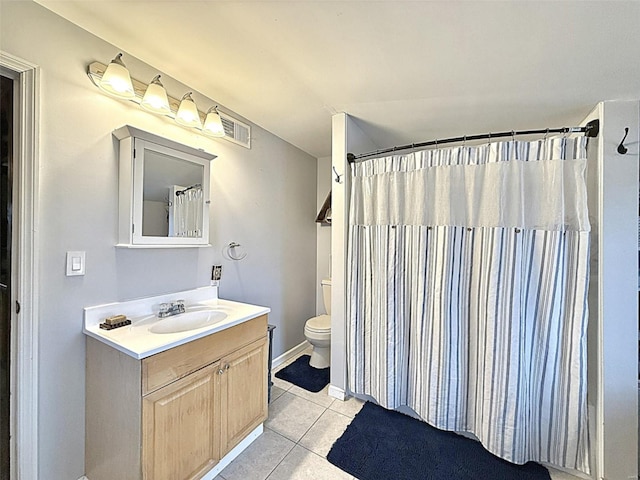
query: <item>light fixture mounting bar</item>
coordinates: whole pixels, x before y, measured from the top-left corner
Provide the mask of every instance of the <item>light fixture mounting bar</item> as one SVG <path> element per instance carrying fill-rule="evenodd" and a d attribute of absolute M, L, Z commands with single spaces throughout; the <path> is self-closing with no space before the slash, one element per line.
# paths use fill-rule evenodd
<path fill-rule="evenodd" d="M 87 74 L 96 86 L 97 86 L 103 75 L 107 67 L 108 66 L 100 62 L 96 61 L 90 64 L 89 63 Z M 140 104 L 149 85 L 132 77 L 131 80 L 134 89 L 135 97 L 127 100 Z M 172 118 L 174 119 L 180 104 L 180 100 L 167 95 Z M 198 113 L 202 122 L 204 122 L 206 116 L 204 112 L 198 110 Z"/>

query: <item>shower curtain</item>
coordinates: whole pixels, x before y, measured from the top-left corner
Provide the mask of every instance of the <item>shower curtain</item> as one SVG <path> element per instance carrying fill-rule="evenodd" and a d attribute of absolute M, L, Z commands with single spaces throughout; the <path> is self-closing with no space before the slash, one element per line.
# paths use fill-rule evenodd
<path fill-rule="evenodd" d="M 532 142 L 508 141 L 481 146 L 428 150 L 353 163 L 348 252 L 348 379 L 353 393 L 370 395 L 386 409 L 407 405 L 435 428 L 473 433 L 491 453 L 518 464 L 533 460 L 589 473 L 587 403 L 586 345 L 589 230 L 585 178 L 587 138 L 550 138 Z"/>
<path fill-rule="evenodd" d="M 203 191 L 200 185 L 196 185 L 187 188 L 174 186 L 171 195 L 174 199 L 173 206 L 173 215 L 170 215 L 170 228 L 171 236 L 188 237 L 198 238 L 202 236 Z M 178 196 L 175 191 L 181 192 Z"/>

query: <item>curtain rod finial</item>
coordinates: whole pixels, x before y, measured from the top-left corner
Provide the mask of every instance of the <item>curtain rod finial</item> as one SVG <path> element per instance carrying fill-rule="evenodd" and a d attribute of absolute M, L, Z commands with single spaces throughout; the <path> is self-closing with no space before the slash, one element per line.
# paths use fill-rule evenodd
<path fill-rule="evenodd" d="M 587 123 L 586 128 L 587 128 L 585 133 L 587 137 L 593 138 L 597 137 L 599 133 L 600 125 L 599 119 L 595 119 Z"/>

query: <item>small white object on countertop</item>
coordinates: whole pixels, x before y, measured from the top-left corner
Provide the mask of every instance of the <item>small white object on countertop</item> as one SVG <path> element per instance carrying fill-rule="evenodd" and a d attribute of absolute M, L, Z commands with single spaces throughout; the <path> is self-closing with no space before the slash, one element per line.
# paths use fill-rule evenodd
<path fill-rule="evenodd" d="M 271 308 L 226 300 L 218 299 L 216 287 L 209 286 L 175 293 L 89 307 L 84 308 L 84 333 L 120 351 L 137 359 L 141 359 L 239 324 L 270 312 Z M 224 320 L 201 328 L 181 332 L 156 334 L 149 330 L 155 324 L 148 321 L 148 317 L 157 314 L 160 304 L 177 300 L 184 300 L 187 306 L 206 306 L 223 310 L 227 315 Z M 109 330 L 103 330 L 99 326 L 105 318 L 123 313 L 132 321 L 131 325 Z"/>

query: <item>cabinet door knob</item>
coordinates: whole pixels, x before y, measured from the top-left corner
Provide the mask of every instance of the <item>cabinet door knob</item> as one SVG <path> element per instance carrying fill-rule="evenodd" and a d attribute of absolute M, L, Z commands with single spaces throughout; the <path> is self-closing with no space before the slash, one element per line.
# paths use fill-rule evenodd
<path fill-rule="evenodd" d="M 225 370 L 222 368 L 220 368 L 218 372 L 219 375 L 222 375 L 223 374 Z"/>
<path fill-rule="evenodd" d="M 226 364 L 225 368 L 225 372 L 227 370 L 229 370 L 230 366 L 230 364 Z"/>

